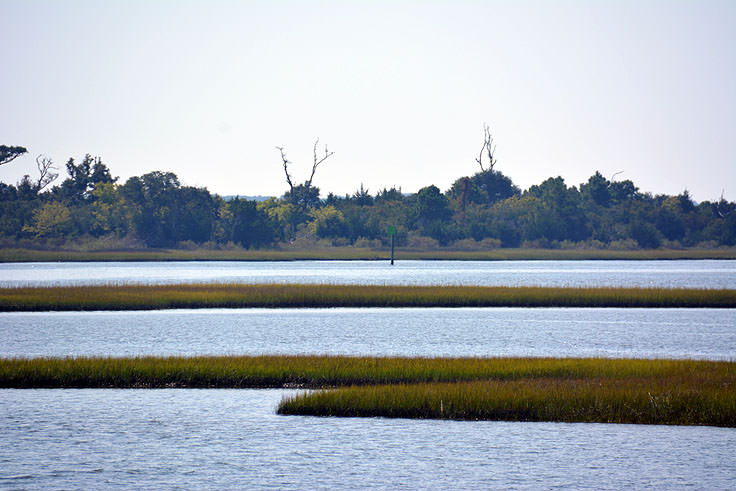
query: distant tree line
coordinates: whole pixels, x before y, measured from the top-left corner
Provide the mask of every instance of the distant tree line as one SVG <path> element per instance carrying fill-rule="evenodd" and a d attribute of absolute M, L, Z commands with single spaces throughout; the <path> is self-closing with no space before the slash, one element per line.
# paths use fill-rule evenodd
<path fill-rule="evenodd" d="M 15 185 L 0 182 L 0 244 L 5 246 L 52 247 L 86 243 L 96 247 L 172 247 L 247 248 L 349 245 L 380 248 L 388 243 L 387 227 L 395 226 L 398 246 L 420 248 L 451 247 L 468 250 L 501 247 L 602 248 L 714 247 L 736 245 L 736 203 L 723 200 L 695 203 L 686 190 L 676 196 L 644 194 L 629 180 L 609 180 L 597 172 L 579 186 L 568 186 L 561 177 L 550 178 L 523 191 L 496 168 L 489 131 L 487 138 L 478 160 L 480 172 L 457 179 L 445 193 L 432 184 L 412 194 L 403 194 L 400 188 L 383 189 L 373 194 L 361 185 L 352 195 L 320 197 L 319 188 L 312 183 L 317 166 L 332 154 L 325 149 L 324 157 L 318 157 L 316 144 L 311 178 L 303 184 L 293 184 L 283 146 L 279 147 L 289 188 L 282 197 L 257 202 L 239 198 L 225 200 L 203 188 L 183 185 L 174 173 L 155 171 L 120 182 L 98 156 L 85 155 L 79 162 L 72 158 L 65 165 L 68 178 L 50 188 L 58 175 L 50 159 L 38 157 L 38 179 L 27 175 Z M 0 146 L 1 165 L 26 152 L 26 148 Z"/>

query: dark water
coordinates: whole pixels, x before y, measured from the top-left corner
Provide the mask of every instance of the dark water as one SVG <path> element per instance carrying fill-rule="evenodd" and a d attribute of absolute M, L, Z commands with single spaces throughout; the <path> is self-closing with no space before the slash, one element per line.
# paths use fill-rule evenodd
<path fill-rule="evenodd" d="M 440 489 L 734 489 L 736 485 L 736 429 L 629 425 L 439 421 L 372 419 L 346 419 L 276 416 L 273 410 L 286 390 L 162 390 L 0 390 L 0 487 L 18 489 L 106 489 L 113 488 L 180 489 Z"/>
<path fill-rule="evenodd" d="M 82 312 L 0 313 L 0 357 L 67 356 L 106 356 L 232 354 L 332 354 L 430 356 L 582 356 L 609 357 L 736 359 L 736 309 L 695 309 L 513 308 L 341 309 L 246 309 L 176 310 L 145 312 Z"/>
<path fill-rule="evenodd" d="M 426 285 L 567 286 L 612 286 L 714 288 L 736 288 L 736 260 L 684 260 L 680 261 L 398 261 L 394 267 L 380 261 L 305 261 L 283 262 L 132 262 L 106 263 L 0 263 L 0 287 L 9 286 L 146 283 L 151 284 L 194 282 L 388 284 Z"/>

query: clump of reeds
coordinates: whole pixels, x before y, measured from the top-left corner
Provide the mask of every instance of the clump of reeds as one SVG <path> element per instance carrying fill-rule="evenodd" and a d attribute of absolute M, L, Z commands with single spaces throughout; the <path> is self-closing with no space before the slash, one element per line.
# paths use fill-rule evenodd
<path fill-rule="evenodd" d="M 175 284 L 171 285 L 121 285 L 0 288 L 0 311 L 77 310 L 142 310 L 184 308 L 236 308 L 259 307 L 301 308 L 342 307 L 621 307 L 701 307 L 736 308 L 736 289 L 615 288 L 611 287 L 585 288 L 531 287 L 338 285 L 330 284 Z"/>

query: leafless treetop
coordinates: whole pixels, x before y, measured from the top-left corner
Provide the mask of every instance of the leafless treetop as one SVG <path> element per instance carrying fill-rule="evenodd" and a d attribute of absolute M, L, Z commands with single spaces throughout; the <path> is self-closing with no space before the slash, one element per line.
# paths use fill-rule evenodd
<path fill-rule="evenodd" d="M 56 179 L 58 178 L 59 174 L 51 171 L 56 170 L 51 159 L 40 154 L 36 159 L 38 169 L 40 176 L 37 183 L 37 189 L 39 193 L 42 190 Z"/>
<path fill-rule="evenodd" d="M 493 137 L 491 133 L 488 125 L 484 123 L 484 141 L 476 161 L 479 165 L 483 173 L 487 170 L 492 171 L 496 163 L 495 155 L 495 145 L 493 141 Z M 487 156 L 488 164 L 488 169 L 484 168 L 483 161 L 484 152 Z"/>
<path fill-rule="evenodd" d="M 308 180 L 303 184 L 307 187 L 311 186 L 317 167 L 331 156 L 335 153 L 330 151 L 329 151 L 326 144 L 324 150 L 324 155 L 320 157 L 318 154 L 317 148 L 319 143 L 319 139 L 318 137 L 313 146 L 313 164 L 310 176 Z M 292 191 L 294 187 L 293 182 L 288 170 L 288 165 L 293 163 L 287 159 L 283 146 L 278 146 L 276 147 L 280 152 L 287 183 Z"/>

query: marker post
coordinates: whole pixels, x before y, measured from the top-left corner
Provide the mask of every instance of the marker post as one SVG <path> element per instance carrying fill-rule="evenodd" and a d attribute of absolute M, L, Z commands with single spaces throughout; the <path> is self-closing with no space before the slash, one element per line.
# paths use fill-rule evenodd
<path fill-rule="evenodd" d="M 393 225 L 389 225 L 388 228 L 388 232 L 391 237 L 391 259 L 390 263 L 393 267 L 394 263 L 394 245 L 395 241 L 396 229 Z"/>

